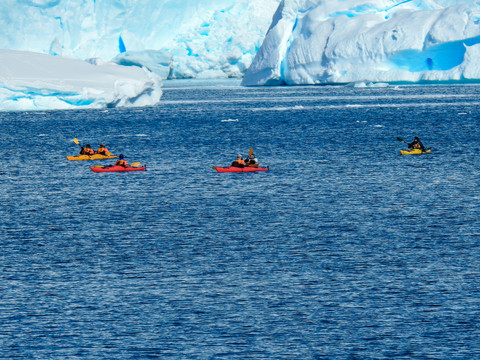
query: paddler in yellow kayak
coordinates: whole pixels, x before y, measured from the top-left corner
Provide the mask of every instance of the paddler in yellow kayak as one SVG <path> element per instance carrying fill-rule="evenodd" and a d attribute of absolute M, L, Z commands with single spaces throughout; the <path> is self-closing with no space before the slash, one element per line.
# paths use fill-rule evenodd
<path fill-rule="evenodd" d="M 418 149 L 422 151 L 422 152 L 426 151 L 426 149 L 420 140 L 416 135 L 414 138 L 414 140 L 412 143 L 408 143 L 408 148 L 411 149 Z"/>
<path fill-rule="evenodd" d="M 99 149 L 95 152 L 98 154 L 106 155 L 110 155 L 110 153 L 108 149 L 106 148 L 104 143 L 100 143 L 99 145 Z"/>
<path fill-rule="evenodd" d="M 86 147 L 81 147 L 80 154 L 83 155 L 94 155 L 95 153 L 95 151 L 91 148 L 89 144 L 88 144 L 84 146 Z"/>

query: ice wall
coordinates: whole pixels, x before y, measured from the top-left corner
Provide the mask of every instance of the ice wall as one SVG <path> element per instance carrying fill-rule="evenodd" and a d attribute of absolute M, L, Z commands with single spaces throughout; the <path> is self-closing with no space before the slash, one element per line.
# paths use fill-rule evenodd
<path fill-rule="evenodd" d="M 31 51 L 82 59 L 99 58 L 105 61 L 113 60 L 124 65 L 142 65 L 164 77 L 179 78 L 240 77 L 251 63 L 263 39 L 280 0 L 99 0 L 82 1 L 76 0 L 1 0 L 0 5 L 0 25 L 2 32 L 0 39 L 0 49 Z"/>
<path fill-rule="evenodd" d="M 378 0 L 374 1 L 358 0 L 283 0 L 273 17 L 273 21 L 262 45 L 243 80 L 243 85 L 308 84 L 365 82 L 371 81 L 388 82 L 414 82 L 448 80 L 466 81 L 480 78 L 480 64 L 478 58 L 480 50 L 480 4 L 476 1 L 420 0 Z"/>

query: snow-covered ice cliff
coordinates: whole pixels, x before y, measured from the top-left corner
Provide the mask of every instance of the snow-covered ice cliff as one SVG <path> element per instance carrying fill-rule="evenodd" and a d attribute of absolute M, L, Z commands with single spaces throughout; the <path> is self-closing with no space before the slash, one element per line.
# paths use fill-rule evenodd
<path fill-rule="evenodd" d="M 455 80 L 459 81 L 480 80 L 480 2 L 472 0 L 460 1 L 438 0 L 282 0 L 263 43 L 243 80 L 243 85 L 310 84 L 365 82 L 410 82 Z"/>
<path fill-rule="evenodd" d="M 161 79 L 243 77 L 243 85 L 306 84 L 381 82 L 463 81 L 480 81 L 480 2 L 476 0 L 207 0 L 102 0 L 88 1 L 66 0 L 2 0 L 0 4 L 0 24 L 2 31 L 0 42 L 0 110 L 60 109 L 86 107 L 139 106 L 156 105 L 161 99 Z"/>
<path fill-rule="evenodd" d="M 0 5 L 0 25 L 2 32 L 0 39 L 0 49 L 31 51 L 81 59 L 100 58 L 104 61 L 113 61 L 126 65 L 142 65 L 164 78 L 212 78 L 241 77 L 252 61 L 262 42 L 280 0 L 92 0 L 88 1 L 68 0 L 1 0 Z"/>

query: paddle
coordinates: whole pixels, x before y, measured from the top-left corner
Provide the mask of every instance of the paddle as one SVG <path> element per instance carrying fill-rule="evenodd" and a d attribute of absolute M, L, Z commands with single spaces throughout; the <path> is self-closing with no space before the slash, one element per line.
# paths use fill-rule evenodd
<path fill-rule="evenodd" d="M 253 148 L 254 147 L 250 148 L 249 152 L 249 156 L 251 156 L 253 153 Z"/>
<path fill-rule="evenodd" d="M 78 138 L 75 138 L 73 139 L 74 143 L 75 143 L 81 147 L 82 147 L 77 139 Z"/>

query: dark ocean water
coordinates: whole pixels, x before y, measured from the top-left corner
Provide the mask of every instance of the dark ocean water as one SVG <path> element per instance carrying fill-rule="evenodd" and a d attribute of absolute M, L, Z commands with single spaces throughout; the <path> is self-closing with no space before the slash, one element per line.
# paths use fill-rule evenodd
<path fill-rule="evenodd" d="M 211 86 L 180 82 L 167 84 L 161 106 L 151 108 L 102 110 L 0 113 L 0 220 L 0 359 L 480 359 L 480 235 L 479 86 L 405 86 L 382 88 L 318 87 L 241 88 L 227 81 Z M 94 174 L 87 166 L 114 162 L 110 159 L 90 162 L 68 162 L 65 156 L 79 152 L 73 137 L 94 147 L 104 141 L 112 152 L 125 154 L 129 161 L 147 163 L 147 172 Z M 239 152 L 245 155 L 253 146 L 261 164 L 271 168 L 267 173 L 218 174 L 210 167 L 228 165 Z M 410 141 L 417 135 L 432 152 L 429 156 L 401 156 L 399 150 L 407 147 L 397 137 Z"/>

